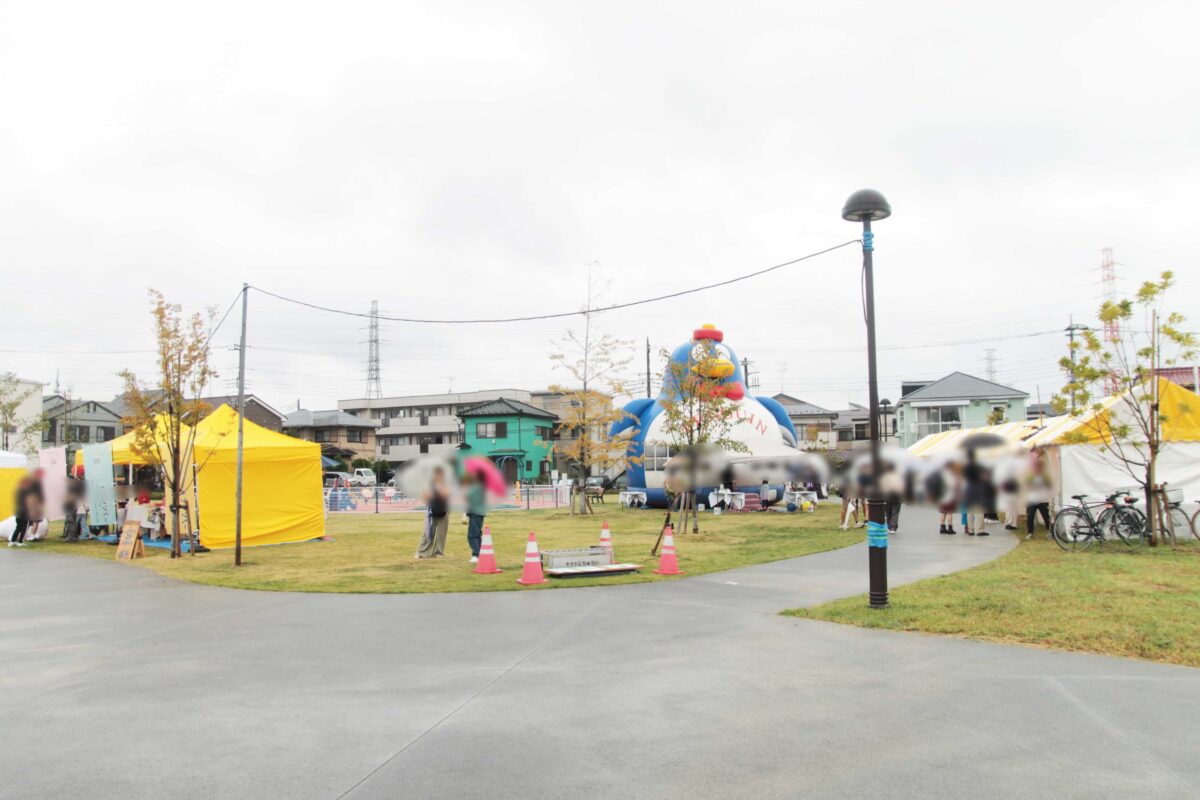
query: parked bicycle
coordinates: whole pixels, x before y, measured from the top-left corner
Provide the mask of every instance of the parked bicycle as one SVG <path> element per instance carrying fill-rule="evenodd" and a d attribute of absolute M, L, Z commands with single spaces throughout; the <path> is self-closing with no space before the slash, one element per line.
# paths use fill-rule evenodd
<path fill-rule="evenodd" d="M 1200 539 L 1197 528 L 1200 517 L 1200 509 L 1190 515 L 1182 506 L 1184 501 L 1183 491 L 1178 489 L 1169 489 L 1165 481 L 1162 485 L 1162 493 L 1168 518 L 1166 524 L 1175 538 L 1185 537 L 1189 532 L 1193 538 Z"/>
<path fill-rule="evenodd" d="M 1101 502 L 1086 502 L 1087 495 L 1072 495 L 1078 504 L 1064 508 L 1056 514 L 1052 526 L 1053 538 L 1060 547 L 1067 551 L 1087 550 L 1094 541 L 1104 542 L 1107 533 L 1114 534 L 1127 545 L 1132 546 L 1142 543 L 1146 528 L 1144 515 L 1135 508 L 1136 499 L 1128 491 L 1118 491 L 1109 495 Z M 1097 514 L 1095 509 L 1104 509 Z"/>

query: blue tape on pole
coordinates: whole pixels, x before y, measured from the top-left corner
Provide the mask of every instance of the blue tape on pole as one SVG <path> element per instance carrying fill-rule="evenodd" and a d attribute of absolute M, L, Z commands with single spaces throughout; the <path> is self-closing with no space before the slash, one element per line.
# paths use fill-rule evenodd
<path fill-rule="evenodd" d="M 867 526 L 867 538 L 869 547 L 888 548 L 888 532 L 886 524 L 868 521 Z"/>
<path fill-rule="evenodd" d="M 865 231 L 863 234 L 863 249 L 866 251 L 873 251 L 873 232 L 869 231 Z"/>

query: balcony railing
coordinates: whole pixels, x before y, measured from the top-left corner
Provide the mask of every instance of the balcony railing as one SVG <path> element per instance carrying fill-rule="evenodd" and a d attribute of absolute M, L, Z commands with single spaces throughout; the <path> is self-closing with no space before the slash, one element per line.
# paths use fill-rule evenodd
<path fill-rule="evenodd" d="M 933 433 L 937 433 L 962 429 L 962 423 L 957 420 L 952 422 L 920 422 L 916 423 L 916 434 L 919 439 Z"/>

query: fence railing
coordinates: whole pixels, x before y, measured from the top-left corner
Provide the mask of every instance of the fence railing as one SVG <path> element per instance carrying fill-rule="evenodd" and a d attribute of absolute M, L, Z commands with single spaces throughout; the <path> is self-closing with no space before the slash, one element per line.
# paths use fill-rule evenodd
<path fill-rule="evenodd" d="M 325 509 L 329 513 L 424 513 L 425 504 L 422 498 L 407 495 L 398 488 L 385 486 L 369 487 L 354 487 L 324 488 Z M 533 485 L 520 487 L 519 491 L 514 487 L 509 487 L 504 498 L 491 498 L 490 503 L 491 509 L 538 509 L 570 507 L 570 487 L 566 485 Z"/>

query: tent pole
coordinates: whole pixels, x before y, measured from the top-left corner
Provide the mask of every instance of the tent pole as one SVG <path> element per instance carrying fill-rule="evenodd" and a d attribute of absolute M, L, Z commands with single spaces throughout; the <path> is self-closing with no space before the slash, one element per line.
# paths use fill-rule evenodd
<path fill-rule="evenodd" d="M 246 342 L 247 330 L 247 306 L 248 284 L 243 283 L 242 294 L 242 313 L 239 352 L 238 385 L 238 427 L 236 477 L 235 555 L 235 566 L 240 566 L 242 562 L 242 535 L 244 436 L 245 378 Z"/>

